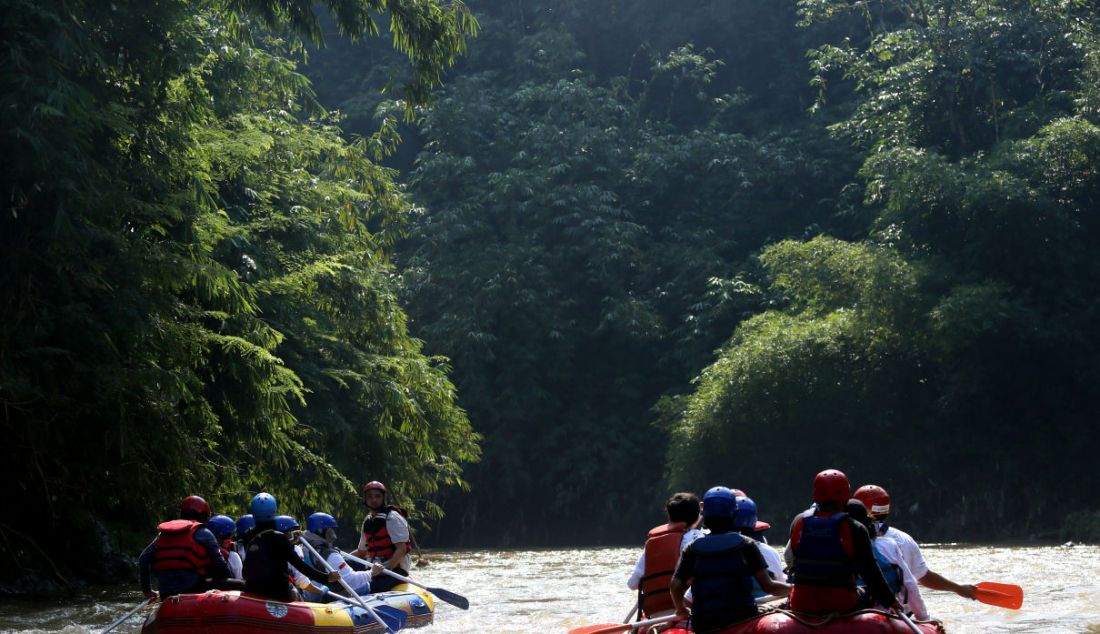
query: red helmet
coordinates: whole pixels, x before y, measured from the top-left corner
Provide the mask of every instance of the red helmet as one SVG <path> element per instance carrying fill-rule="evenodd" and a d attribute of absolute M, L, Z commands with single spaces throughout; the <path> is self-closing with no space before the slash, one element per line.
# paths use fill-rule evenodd
<path fill-rule="evenodd" d="M 814 503 L 836 502 L 842 505 L 848 501 L 850 492 L 850 484 L 848 478 L 843 472 L 833 469 L 829 469 L 818 473 L 813 482 L 813 499 Z"/>
<path fill-rule="evenodd" d="M 211 509 L 208 503 L 203 498 L 193 495 L 185 498 L 181 503 L 180 512 L 181 516 L 189 514 L 199 516 L 209 516 L 211 513 Z"/>
<path fill-rule="evenodd" d="M 734 488 L 732 489 L 731 489 L 733 493 L 736 497 L 749 497 L 745 492 L 739 489 Z"/>
<path fill-rule="evenodd" d="M 882 487 L 875 485 L 865 485 L 856 490 L 854 494 L 855 498 L 863 502 L 871 516 L 888 514 L 890 510 L 890 498 L 888 492 Z"/>
<path fill-rule="evenodd" d="M 370 490 L 380 490 L 383 494 L 387 493 L 385 485 L 378 481 L 371 481 L 366 483 L 362 487 L 362 491 L 365 495 L 365 493 Z"/>

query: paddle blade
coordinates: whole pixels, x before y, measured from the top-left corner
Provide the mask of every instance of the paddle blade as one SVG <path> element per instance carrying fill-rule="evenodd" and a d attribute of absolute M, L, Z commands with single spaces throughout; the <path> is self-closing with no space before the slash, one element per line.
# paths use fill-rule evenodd
<path fill-rule="evenodd" d="M 454 606 L 464 610 L 469 609 L 469 601 L 465 597 L 450 591 L 441 588 L 429 587 L 424 588 L 443 601 Z"/>
<path fill-rule="evenodd" d="M 569 630 L 568 634 L 614 634 L 623 632 L 627 632 L 633 629 L 633 624 L 600 624 L 596 625 L 592 625 L 576 628 Z"/>
<path fill-rule="evenodd" d="M 404 627 L 408 614 L 402 610 L 388 605 L 371 605 L 372 608 L 386 626 L 392 631 L 396 631 Z"/>
<path fill-rule="evenodd" d="M 981 582 L 975 585 L 977 590 L 975 598 L 983 603 L 1009 609 L 1019 609 L 1022 605 L 1024 596 L 1022 588 L 1018 585 L 989 582 Z"/>

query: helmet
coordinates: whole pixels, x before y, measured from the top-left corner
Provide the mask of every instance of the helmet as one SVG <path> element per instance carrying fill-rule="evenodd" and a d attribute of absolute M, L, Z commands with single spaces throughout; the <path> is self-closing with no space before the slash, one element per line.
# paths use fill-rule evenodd
<path fill-rule="evenodd" d="M 703 500 L 703 508 L 702 510 L 704 518 L 720 517 L 733 518 L 736 511 L 736 498 L 728 487 L 717 486 L 710 489 L 705 493 Z"/>
<path fill-rule="evenodd" d="M 813 482 L 813 499 L 814 503 L 836 502 L 842 505 L 848 501 L 850 492 L 850 484 L 846 475 L 839 470 L 829 469 L 818 473 Z"/>
<path fill-rule="evenodd" d="M 285 515 L 281 515 L 274 518 L 275 526 L 276 530 L 286 533 L 300 529 L 300 526 L 295 518 Z"/>
<path fill-rule="evenodd" d="M 337 521 L 329 514 L 320 512 L 316 512 L 308 517 L 306 525 L 308 530 L 319 535 L 323 534 L 326 529 L 331 528 L 337 528 Z"/>
<path fill-rule="evenodd" d="M 379 490 L 384 494 L 388 493 L 385 485 L 378 481 L 372 481 L 365 483 L 362 487 L 362 492 L 365 493 L 370 490 Z"/>
<path fill-rule="evenodd" d="M 743 490 L 735 488 L 731 488 L 731 492 L 736 496 L 734 497 L 748 497 L 746 493 Z"/>
<path fill-rule="evenodd" d="M 734 516 L 734 529 L 741 529 L 756 530 L 757 520 L 757 508 L 755 502 L 750 498 L 740 495 L 736 497 L 736 510 Z"/>
<path fill-rule="evenodd" d="M 223 515 L 215 515 L 207 522 L 207 526 L 217 539 L 222 540 L 230 538 L 237 529 L 236 523 L 230 517 Z"/>
<path fill-rule="evenodd" d="M 181 503 L 180 512 L 180 516 L 197 516 L 208 517 L 211 512 L 209 504 L 202 498 L 198 496 L 193 495 L 185 498 Z"/>
<path fill-rule="evenodd" d="M 236 526 L 238 536 L 242 537 L 256 525 L 256 522 L 254 518 L 251 514 L 246 514 L 237 519 Z"/>
<path fill-rule="evenodd" d="M 254 496 L 251 501 L 249 509 L 256 523 L 257 522 L 265 522 L 273 520 L 277 511 L 277 503 L 274 497 L 264 491 Z"/>
<path fill-rule="evenodd" d="M 855 491 L 854 497 L 862 502 L 868 510 L 868 513 L 872 516 L 889 514 L 890 508 L 890 498 L 888 492 L 882 487 L 875 485 L 865 485 Z"/>

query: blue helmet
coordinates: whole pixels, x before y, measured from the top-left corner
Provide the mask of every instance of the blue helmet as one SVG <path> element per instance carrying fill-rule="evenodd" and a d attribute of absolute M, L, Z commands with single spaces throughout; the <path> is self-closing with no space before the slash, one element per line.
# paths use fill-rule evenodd
<path fill-rule="evenodd" d="M 236 530 L 236 523 L 230 517 L 220 514 L 208 519 L 207 526 L 217 539 L 222 540 L 231 538 Z"/>
<path fill-rule="evenodd" d="M 300 529 L 300 526 L 295 518 L 285 515 L 281 515 L 274 518 L 275 526 L 276 530 L 285 533 Z"/>
<path fill-rule="evenodd" d="M 308 531 L 321 535 L 327 528 L 337 528 L 337 523 L 334 517 L 329 514 L 320 512 L 316 512 L 308 517 L 306 525 Z"/>
<path fill-rule="evenodd" d="M 246 514 L 237 519 L 236 526 L 238 536 L 243 538 L 246 533 L 256 526 L 256 522 L 252 514 Z"/>
<path fill-rule="evenodd" d="M 253 517 L 256 522 L 263 522 L 272 521 L 275 517 L 277 510 L 277 503 L 274 497 L 267 493 L 261 492 L 254 496 L 250 504 L 250 511 Z"/>
<path fill-rule="evenodd" d="M 735 495 L 729 488 L 721 486 L 710 488 L 705 494 L 703 500 L 703 507 L 702 511 L 704 518 L 718 518 L 722 517 L 729 518 L 733 518 L 735 514 L 737 506 Z"/>
<path fill-rule="evenodd" d="M 757 522 L 757 507 L 754 501 L 750 498 L 746 496 L 738 496 L 736 499 L 736 511 L 734 517 L 734 529 L 742 529 L 755 530 Z"/>

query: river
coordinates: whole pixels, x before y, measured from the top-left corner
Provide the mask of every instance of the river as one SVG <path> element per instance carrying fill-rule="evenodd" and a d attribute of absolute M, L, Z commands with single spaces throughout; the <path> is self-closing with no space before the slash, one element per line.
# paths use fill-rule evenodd
<path fill-rule="evenodd" d="M 638 554 L 638 549 L 606 548 L 600 549 L 461 552 L 429 552 L 429 566 L 415 568 L 414 575 L 424 583 L 460 593 L 470 599 L 471 610 L 463 611 L 438 601 L 435 625 L 423 630 L 424 634 L 497 633 L 506 634 L 563 633 L 580 625 L 621 622 L 632 606 L 633 595 L 624 584 Z M 1011 547 L 964 545 L 928 545 L 922 549 L 931 568 L 957 582 L 995 581 L 1020 584 L 1026 592 L 1022 610 L 1010 611 L 969 601 L 948 593 L 926 591 L 926 601 L 932 614 L 943 621 L 949 634 L 976 634 L 1033 632 L 1100 634 L 1100 546 Z M 142 599 L 133 587 L 91 590 L 71 600 L 50 602 L 3 601 L 0 605 L 0 632 L 7 634 L 94 634 Z M 116 632 L 139 633 L 141 617 L 135 617 Z"/>

